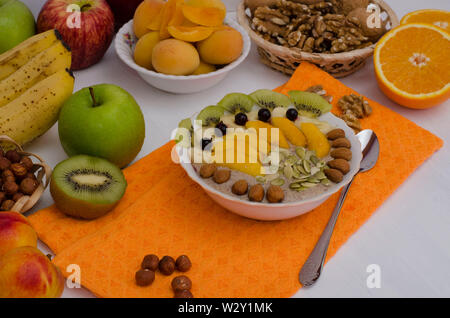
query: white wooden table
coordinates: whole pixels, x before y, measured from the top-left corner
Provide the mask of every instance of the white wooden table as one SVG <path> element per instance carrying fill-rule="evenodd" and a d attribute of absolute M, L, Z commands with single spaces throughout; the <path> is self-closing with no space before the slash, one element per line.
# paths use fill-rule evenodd
<path fill-rule="evenodd" d="M 295 296 L 300 297 L 450 297 L 450 149 L 447 143 L 450 142 L 450 100 L 438 107 L 423 111 L 410 110 L 397 105 L 385 97 L 376 84 L 372 62 L 370 60 L 363 69 L 341 81 L 362 94 L 387 106 L 444 139 L 445 146 L 422 166 L 382 205 L 374 215 L 339 251 L 328 263 L 318 283 L 314 287 L 301 289 Z M 145 143 L 139 158 L 149 153 L 169 140 L 170 132 L 180 120 L 208 105 L 215 103 L 227 93 L 237 91 L 248 93 L 260 88 L 273 88 L 287 81 L 288 77 L 266 67 L 259 62 L 257 53 L 254 47 L 246 61 L 217 86 L 207 91 L 189 95 L 174 95 L 154 89 L 142 81 L 135 72 L 127 67 L 119 60 L 112 46 L 100 63 L 86 70 L 76 72 L 75 90 L 99 83 L 111 83 L 119 85 L 131 93 L 140 105 L 145 115 L 147 132 Z M 28 147 L 29 151 L 38 153 L 52 166 L 66 158 L 58 139 L 56 126 Z M 426 8 L 450 9 L 450 0 L 387 0 L 399 17 L 411 11 Z M 366 281 L 369 274 L 366 270 L 370 264 L 378 264 L 381 270 L 381 288 L 368 288 Z M 66 289 L 63 297 L 92 297 L 91 293 L 83 289 Z M 22 0 L 30 7 L 36 17 L 45 0 Z M 45 207 L 53 203 L 47 190 L 36 209 Z"/>

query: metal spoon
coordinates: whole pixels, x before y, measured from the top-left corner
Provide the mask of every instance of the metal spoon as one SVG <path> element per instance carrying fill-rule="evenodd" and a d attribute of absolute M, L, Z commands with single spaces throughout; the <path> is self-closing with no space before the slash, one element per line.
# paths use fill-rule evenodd
<path fill-rule="evenodd" d="M 353 177 L 349 184 L 344 187 L 340 195 L 338 202 L 326 227 L 316 245 L 303 266 L 299 274 L 299 281 L 304 286 L 309 286 L 315 283 L 321 274 L 330 240 L 338 217 L 349 189 L 355 177 Z M 376 134 L 371 130 L 362 130 L 357 136 L 361 144 L 363 158 L 361 162 L 360 168 L 356 175 L 361 172 L 365 172 L 373 168 L 377 161 L 379 154 L 379 143 Z"/>

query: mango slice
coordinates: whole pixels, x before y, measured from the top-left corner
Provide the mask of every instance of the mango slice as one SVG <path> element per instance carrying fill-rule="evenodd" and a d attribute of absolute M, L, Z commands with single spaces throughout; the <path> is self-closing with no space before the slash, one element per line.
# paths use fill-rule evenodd
<path fill-rule="evenodd" d="M 253 128 L 257 131 L 258 137 L 264 132 L 259 130 L 262 129 L 266 129 L 267 135 L 266 133 L 267 139 L 267 144 L 271 144 L 272 140 L 271 135 L 271 129 L 277 127 L 275 127 L 270 124 L 257 120 L 255 121 L 248 121 L 245 126 L 248 129 Z M 279 133 L 278 143 L 276 139 L 274 142 L 273 140 L 274 144 L 278 144 L 280 148 L 286 148 L 286 149 L 290 148 L 289 144 L 281 129 L 278 129 Z"/>
<path fill-rule="evenodd" d="M 293 122 L 288 119 L 284 117 L 274 117 L 271 121 L 273 125 L 281 130 L 291 144 L 298 146 L 305 147 L 307 142 L 305 135 L 297 127 Z"/>
<path fill-rule="evenodd" d="M 326 136 L 321 132 L 317 126 L 312 123 L 308 123 L 304 122 L 305 123 L 301 123 L 301 130 L 306 137 L 308 145 L 308 149 L 315 151 L 317 156 L 320 158 L 322 158 L 329 154 L 330 148 L 330 144 Z"/>

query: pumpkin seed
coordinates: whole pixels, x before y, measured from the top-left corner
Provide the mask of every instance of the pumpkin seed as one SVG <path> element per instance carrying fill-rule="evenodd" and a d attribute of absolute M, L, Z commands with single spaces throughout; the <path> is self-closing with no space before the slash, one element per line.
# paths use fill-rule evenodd
<path fill-rule="evenodd" d="M 289 188 L 294 190 L 297 189 L 301 188 L 302 187 L 300 183 L 291 183 L 289 186 Z"/>
<path fill-rule="evenodd" d="M 314 183 L 308 182 L 304 182 L 300 185 L 302 185 L 302 187 L 309 188 L 315 187 L 317 185 Z"/>
<path fill-rule="evenodd" d="M 296 163 L 297 161 L 298 163 L 298 158 L 295 156 L 292 155 L 288 157 L 285 161 L 286 164 L 292 165 Z"/>
<path fill-rule="evenodd" d="M 292 179 L 293 175 L 293 171 L 291 166 L 289 165 L 288 165 L 284 167 L 284 174 L 288 179 Z"/>
<path fill-rule="evenodd" d="M 283 186 L 285 182 L 284 179 L 280 178 L 276 178 L 278 179 L 275 179 L 271 181 L 271 185 L 278 186 Z"/>
<path fill-rule="evenodd" d="M 303 167 L 307 174 L 309 174 L 311 171 L 311 166 L 309 162 L 310 161 L 303 160 Z"/>
<path fill-rule="evenodd" d="M 310 173 L 312 175 L 316 174 L 316 173 L 320 172 L 320 169 L 316 167 L 312 167 Z"/>
<path fill-rule="evenodd" d="M 321 181 L 321 185 L 322 184 L 326 186 L 330 185 L 331 184 L 330 180 L 326 179 L 322 179 Z"/>
<path fill-rule="evenodd" d="M 303 167 L 303 164 L 299 164 L 295 166 L 298 171 L 303 175 L 308 175 L 308 174 Z"/>
<path fill-rule="evenodd" d="M 320 162 L 318 161 L 320 161 L 318 157 L 314 155 L 313 154 L 310 158 L 310 160 L 314 165 L 318 165 L 316 164 Z"/>
<path fill-rule="evenodd" d="M 304 159 L 306 154 L 306 152 L 304 148 L 302 147 L 297 147 L 295 150 L 296 153 L 299 158 Z"/>
<path fill-rule="evenodd" d="M 312 177 L 311 177 L 306 180 L 309 182 L 314 183 L 316 184 L 320 182 L 320 180 L 316 178 Z"/>
<path fill-rule="evenodd" d="M 323 171 L 321 171 L 317 172 L 314 176 L 316 178 L 320 180 L 325 179 L 326 179 L 326 176 Z"/>
<path fill-rule="evenodd" d="M 264 177 L 260 176 L 256 176 L 255 178 L 258 183 L 263 183 L 263 185 L 266 181 L 266 179 Z"/>
<path fill-rule="evenodd" d="M 300 187 L 300 188 L 295 189 L 295 191 L 300 192 L 308 189 L 304 187 Z"/>

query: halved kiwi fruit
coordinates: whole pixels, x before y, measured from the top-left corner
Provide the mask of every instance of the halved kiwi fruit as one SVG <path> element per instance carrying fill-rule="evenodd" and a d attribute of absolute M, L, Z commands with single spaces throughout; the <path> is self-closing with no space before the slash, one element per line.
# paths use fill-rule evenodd
<path fill-rule="evenodd" d="M 260 89 L 248 95 L 261 107 L 266 108 L 272 110 L 277 107 L 289 107 L 292 103 L 288 96 L 282 94 L 268 89 Z"/>
<path fill-rule="evenodd" d="M 224 114 L 224 110 L 222 107 L 216 106 L 209 106 L 205 108 L 198 114 L 198 115 L 196 119 L 202 121 L 202 126 L 214 126 L 219 123 L 220 119 L 220 117 Z"/>
<path fill-rule="evenodd" d="M 62 212 L 73 217 L 85 219 L 94 219 L 102 216 L 114 208 L 124 194 L 127 186 L 127 182 L 121 170 L 115 165 L 104 159 L 85 155 L 77 155 L 61 162 L 55 168 L 52 175 L 50 185 L 50 191 L 57 207 Z"/>
<path fill-rule="evenodd" d="M 247 113 L 251 111 L 255 103 L 249 96 L 242 93 L 230 93 L 225 96 L 218 104 L 218 105 L 226 110 L 233 114 L 241 113 L 239 112 Z"/>
<path fill-rule="evenodd" d="M 179 124 L 178 123 L 178 128 L 183 128 L 189 131 L 188 132 L 187 134 L 185 130 L 177 129 L 175 137 L 176 144 L 182 142 L 182 146 L 189 147 L 191 144 L 190 140 L 192 139 L 192 134 L 194 130 L 193 127 L 192 122 L 190 118 L 186 118 L 186 119 L 181 120 Z"/>
<path fill-rule="evenodd" d="M 317 94 L 311 92 L 299 91 L 293 90 L 295 91 L 289 91 L 288 93 L 292 102 L 297 109 L 300 115 L 309 117 L 314 118 L 319 116 L 330 111 L 332 107 L 332 105 L 326 101 L 323 97 Z"/>

